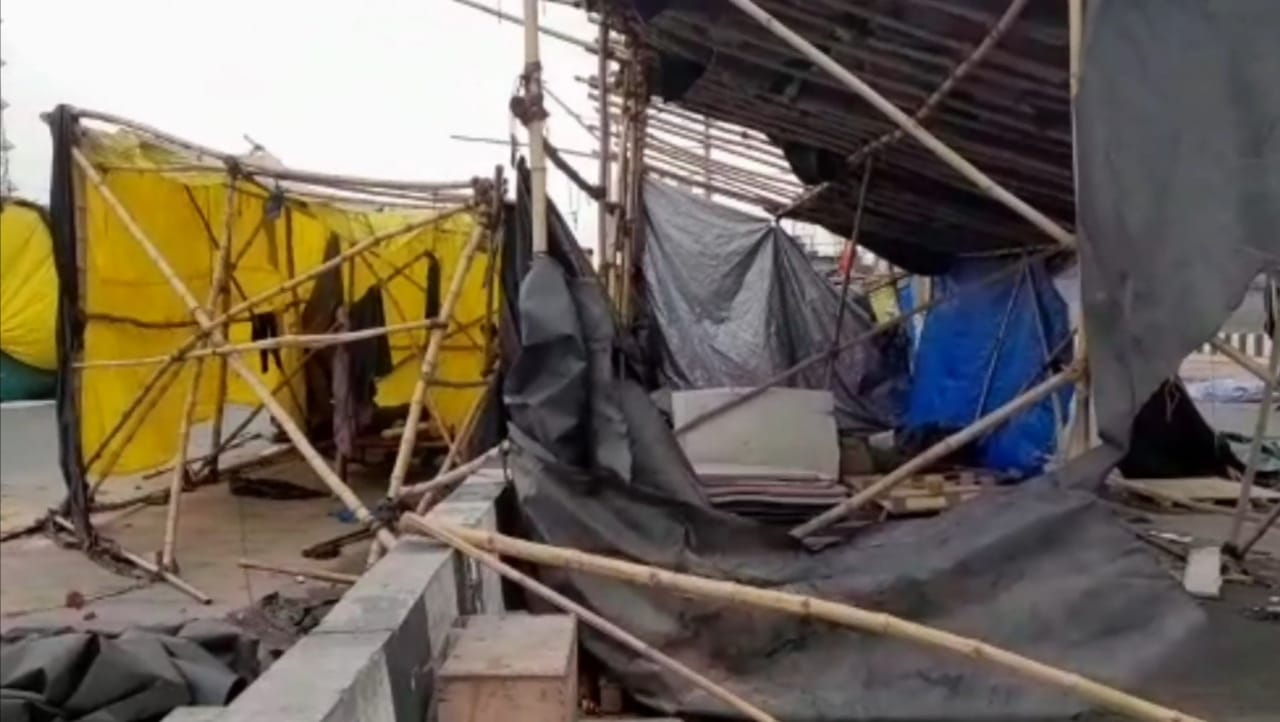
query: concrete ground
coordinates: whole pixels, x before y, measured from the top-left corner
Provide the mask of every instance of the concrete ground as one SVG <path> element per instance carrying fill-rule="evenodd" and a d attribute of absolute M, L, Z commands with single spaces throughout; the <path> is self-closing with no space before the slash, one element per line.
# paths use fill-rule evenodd
<path fill-rule="evenodd" d="M 213 598 L 213 604 L 204 606 L 167 584 L 107 568 L 74 549 L 65 549 L 39 532 L 0 544 L 0 631 L 21 627 L 69 624 L 109 629 L 141 624 L 161 624 L 201 617 L 220 617 L 274 591 L 304 597 L 317 587 L 317 582 L 300 583 L 292 577 L 240 569 L 236 560 L 246 557 L 272 563 L 355 572 L 363 569 L 367 544 L 351 545 L 340 558 L 322 562 L 301 558 L 299 551 L 310 544 L 357 529 L 355 525 L 338 519 L 342 504 L 330 498 L 289 501 L 233 496 L 224 483 L 183 494 L 176 556 L 184 579 Z M 0 462 L 0 518 L 6 531 L 20 526 L 62 500 L 65 488 L 58 470 L 52 404 L 0 409 Z M 153 558 L 163 544 L 166 507 L 144 506 L 94 516 L 98 532 L 141 557 Z M 167 485 L 168 475 L 149 479 L 133 478 L 103 486 L 103 499 L 120 498 Z M 299 461 L 255 471 L 254 476 L 316 486 L 312 473 Z M 377 481 L 355 482 L 357 492 L 368 501 L 376 500 L 385 490 Z M 68 595 L 75 591 L 86 601 L 81 609 L 68 608 Z"/>

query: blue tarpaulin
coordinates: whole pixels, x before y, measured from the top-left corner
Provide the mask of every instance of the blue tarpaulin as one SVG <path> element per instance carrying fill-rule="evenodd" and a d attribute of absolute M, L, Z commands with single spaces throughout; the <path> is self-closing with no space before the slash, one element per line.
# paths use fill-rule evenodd
<path fill-rule="evenodd" d="M 1071 358 L 1070 327 L 1068 307 L 1054 287 L 1043 262 L 996 260 L 966 260 L 957 263 L 946 275 L 934 278 L 933 294 L 940 297 L 956 297 L 928 313 L 916 351 L 906 431 L 958 430 L 1007 402 L 1050 375 Z M 1049 397 L 1013 418 L 977 442 L 977 459 L 986 467 L 1024 477 L 1038 474 L 1056 449 L 1054 397 Z M 1055 396 L 1063 419 L 1069 413 L 1072 390 L 1068 387 Z M 1011 262 L 1024 266 L 1024 270 L 993 282 L 990 277 Z"/>

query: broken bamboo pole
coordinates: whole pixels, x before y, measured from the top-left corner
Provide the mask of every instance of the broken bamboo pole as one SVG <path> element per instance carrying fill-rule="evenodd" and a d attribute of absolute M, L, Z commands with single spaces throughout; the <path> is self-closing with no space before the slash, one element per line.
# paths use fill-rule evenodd
<path fill-rule="evenodd" d="M 260 400 L 317 475 L 356 517 L 360 522 L 374 527 L 376 537 L 388 544 L 394 543 L 394 536 L 375 519 L 359 498 L 329 467 L 294 420 L 274 397 L 265 385 L 238 357 L 228 357 L 232 369 Z M 221 345 L 227 343 L 215 322 L 205 311 L 159 250 L 108 186 L 89 160 L 78 148 L 72 147 L 71 153 L 74 160 L 139 246 L 160 272 L 214 345 Z"/>
<path fill-rule="evenodd" d="M 1103 708 L 1149 722 L 1206 722 L 1201 719 L 1143 699 L 1089 679 L 990 644 L 884 613 L 800 594 L 760 588 L 734 582 L 681 573 L 561 547 L 535 543 L 491 532 L 475 530 L 440 520 L 406 515 L 402 522 L 407 527 L 444 540 L 471 556 L 462 545 L 546 566 L 610 578 L 642 586 L 663 589 L 688 596 L 772 610 L 807 619 L 821 620 L 867 633 L 896 638 L 952 653 L 967 659 L 987 663 L 1067 692 L 1072 692 Z"/>
<path fill-rule="evenodd" d="M 432 516 L 404 515 L 401 523 L 407 530 L 433 537 L 464 555 L 490 568 L 503 577 L 521 586 L 550 604 L 575 617 L 581 622 L 702 690 L 750 719 L 760 722 L 778 722 L 776 718 L 679 661 L 647 643 L 596 613 L 504 562 L 494 554 L 483 550 L 457 532 L 459 528 L 436 521 Z"/>
<path fill-rule="evenodd" d="M 474 458 L 450 470 L 443 471 L 431 480 L 407 486 L 400 490 L 399 500 L 409 500 L 416 496 L 434 492 L 452 485 L 465 479 L 488 463 L 494 455 L 501 453 L 505 447 L 501 443 L 480 454 Z"/>
<path fill-rule="evenodd" d="M 1075 381 L 1081 372 L 1078 363 L 1047 379 L 961 430 L 950 435 L 898 467 L 878 481 L 842 502 L 806 522 L 795 527 L 789 532 L 792 536 L 802 539 L 838 521 L 902 483 L 918 472 L 1000 425 L 1062 387 Z"/>
<path fill-rule="evenodd" d="M 1259 364 L 1246 354 L 1216 336 L 1209 342 L 1213 349 L 1219 352 L 1258 379 L 1266 383 L 1270 378 L 1265 367 Z"/>
<path fill-rule="evenodd" d="M 1262 402 L 1258 408 L 1253 438 L 1250 442 L 1249 452 L 1244 473 L 1241 480 L 1240 493 L 1227 538 L 1226 548 L 1237 547 L 1250 500 L 1251 491 L 1262 459 L 1262 444 L 1267 432 L 1277 381 L 1277 375 L 1280 371 L 1280 321 L 1273 325 L 1271 338 L 1272 342 L 1268 366 L 1268 377 L 1264 384 Z"/>
<path fill-rule="evenodd" d="M 150 561 L 113 543 L 109 548 L 116 555 L 155 578 L 164 581 L 194 599 L 201 604 L 209 604 L 213 602 L 211 597 L 173 572 L 162 568 Z M 75 526 L 71 522 L 60 516 L 54 515 L 51 518 L 55 525 L 72 534 L 77 534 Z"/>
<path fill-rule="evenodd" d="M 1075 237 L 1047 216 L 1009 191 L 935 136 L 857 76 L 794 31 L 783 24 L 751 0 L 728 0 L 809 60 L 837 78 L 840 82 L 889 118 L 951 168 L 972 182 L 984 193 L 1012 210 L 1065 248 L 1074 249 L 1076 245 Z"/>
<path fill-rule="evenodd" d="M 252 559 L 240 558 L 237 565 L 243 568 L 296 577 L 304 577 L 344 585 L 353 585 L 360 579 L 359 575 L 337 572 L 328 570 L 298 567 L 287 565 L 272 564 Z"/>

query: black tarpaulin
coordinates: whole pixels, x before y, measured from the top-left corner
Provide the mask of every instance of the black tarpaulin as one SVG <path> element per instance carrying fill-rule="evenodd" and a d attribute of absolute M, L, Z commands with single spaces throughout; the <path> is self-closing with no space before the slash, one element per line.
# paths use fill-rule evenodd
<path fill-rule="evenodd" d="M 41 631 L 7 636 L 0 646 L 0 718 L 7 722 L 52 722 L 88 718 L 97 722 L 147 722 L 160 719 L 176 707 L 188 705 L 226 705 L 257 673 L 256 644 L 245 638 L 237 629 L 219 621 L 201 620 L 166 629 L 128 631 L 118 635 L 68 630 Z"/>
<path fill-rule="evenodd" d="M 655 323 L 655 339 L 665 384 L 677 389 L 756 385 L 804 359 L 831 348 L 840 302 L 838 288 L 817 273 L 799 245 L 775 223 L 710 201 L 660 182 L 648 181 L 644 187 L 644 248 L 645 304 Z M 840 354 L 828 385 L 828 363 L 817 364 L 790 381 L 792 386 L 833 391 L 841 429 L 866 432 L 896 427 L 908 387 L 906 339 L 891 332 Z M 850 300 L 839 338 L 850 340 L 876 325 L 868 308 L 858 299 Z"/>
<path fill-rule="evenodd" d="M 1086 493 L 1066 490 L 1045 480 L 989 494 L 932 519 L 886 525 L 821 553 L 812 553 L 781 531 L 714 509 L 705 501 L 672 433 L 640 387 L 613 374 L 608 350 L 587 340 L 609 337 L 607 303 L 598 285 L 550 258 L 540 258 L 525 277 L 517 305 L 523 344 L 510 360 L 504 398 L 510 410 L 511 468 L 526 529 L 538 540 L 691 573 L 794 591 L 880 610 L 980 639 L 1124 688 L 1137 684 L 1203 622 L 1203 614 L 1137 540 Z M 1084 701 L 947 652 L 738 606 L 702 601 L 587 575 L 540 570 L 546 582 L 788 722 L 859 720 L 1065 719 L 1084 710 Z M 583 630 L 584 644 L 636 698 L 669 714 L 732 716 L 717 701 L 606 638 Z M 588 414 L 612 420 L 583 430 Z"/>

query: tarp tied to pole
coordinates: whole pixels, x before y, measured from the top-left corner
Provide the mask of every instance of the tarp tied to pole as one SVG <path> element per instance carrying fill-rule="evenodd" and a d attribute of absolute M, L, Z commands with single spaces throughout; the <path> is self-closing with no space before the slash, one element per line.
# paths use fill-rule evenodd
<path fill-rule="evenodd" d="M 810 356 L 831 349 L 840 302 L 839 291 L 816 272 L 798 243 L 775 223 L 701 198 L 663 183 L 648 180 L 643 187 L 645 233 L 643 259 L 646 303 L 656 323 L 656 343 L 664 381 L 676 389 L 754 386 Z M 906 388 L 906 346 L 901 337 L 890 334 L 851 348 L 837 358 L 829 387 L 835 396 L 841 428 L 852 431 L 874 431 L 896 426 Z M 856 300 L 850 300 L 839 337 L 847 340 L 867 331 L 875 324 L 869 309 Z M 819 363 L 791 382 L 805 388 L 828 389 L 828 363 Z"/>
<path fill-rule="evenodd" d="M 74 221 L 80 239 L 65 239 L 84 267 L 77 300 L 85 319 L 80 375 L 75 419 L 86 459 L 130 406 L 156 365 L 92 367 L 92 362 L 155 357 L 173 353 L 198 330 L 189 312 L 95 187 L 76 168 L 74 178 L 83 212 Z M 380 244 L 336 270 L 279 295 L 237 317 L 228 327 L 228 341 L 237 343 L 289 334 L 333 333 L 333 308 L 346 307 L 347 331 L 421 321 L 439 312 L 439 299 L 476 221 L 470 214 L 457 214 Z M 228 173 L 179 169 L 193 160 L 134 133 L 85 131 L 78 145 L 197 298 L 207 297 L 227 223 Z M 400 207 L 392 210 L 346 201 L 321 201 L 263 182 L 242 178 L 234 182 L 231 259 L 238 259 L 230 280 L 231 307 L 305 273 L 358 242 L 429 217 L 439 211 Z M 484 377 L 487 256 L 472 264 L 452 320 L 470 328 L 451 337 L 440 358 L 439 378 L 473 383 Z M 176 454 L 176 434 L 194 368 L 186 363 L 111 470 L 119 475 L 158 467 Z M 361 350 L 350 346 L 353 362 L 373 365 L 377 406 L 392 407 L 408 403 L 428 331 L 424 328 L 380 338 Z M 247 351 L 241 356 L 269 387 L 275 387 L 302 362 L 305 349 L 284 348 L 267 352 Z M 457 429 L 481 390 L 480 386 L 432 388 L 431 397 L 444 425 Z M 216 373 L 202 374 L 194 421 L 208 421 L 216 409 Z M 276 393 L 278 400 L 299 417 L 306 402 L 305 374 L 300 373 Z M 229 382 L 228 403 L 255 406 L 259 399 L 234 375 Z M 126 434 L 119 434 L 87 472 L 94 476 Z"/>

